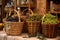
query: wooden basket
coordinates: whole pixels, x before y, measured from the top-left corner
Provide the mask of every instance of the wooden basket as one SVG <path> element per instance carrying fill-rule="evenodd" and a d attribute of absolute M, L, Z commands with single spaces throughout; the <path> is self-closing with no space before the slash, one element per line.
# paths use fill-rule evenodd
<path fill-rule="evenodd" d="M 19 22 L 8 22 L 6 21 L 4 22 L 5 30 L 8 36 L 9 35 L 13 35 L 11 36 L 15 35 L 13 36 L 18 35 L 20 35 L 22 33 L 23 23 L 24 22 L 20 22 L 20 16 L 18 11 L 14 10 L 10 11 L 9 15 L 10 15 L 12 11 L 15 11 L 16 12 L 19 19 Z M 5 20 L 7 18 L 6 16 Z"/>
<path fill-rule="evenodd" d="M 36 35 L 39 29 L 40 25 L 40 21 L 27 21 L 28 27 L 28 33 L 32 35 Z"/>
<path fill-rule="evenodd" d="M 43 22 L 45 15 L 44 15 L 42 19 L 42 32 L 45 37 L 50 38 L 55 38 L 57 35 L 56 28 L 57 30 L 57 24 L 44 24 Z"/>
<path fill-rule="evenodd" d="M 30 35 L 34 35 L 34 37 L 37 33 L 39 29 L 40 25 L 40 21 L 26 21 L 28 26 L 28 32 Z M 33 11 L 30 9 L 28 10 L 32 13 L 30 14 L 29 15 L 29 16 L 33 15 Z"/>

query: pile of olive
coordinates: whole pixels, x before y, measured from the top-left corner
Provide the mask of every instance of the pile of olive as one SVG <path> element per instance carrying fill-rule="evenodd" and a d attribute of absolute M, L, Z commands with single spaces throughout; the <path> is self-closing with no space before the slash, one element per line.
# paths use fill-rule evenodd
<path fill-rule="evenodd" d="M 6 20 L 6 21 L 11 22 L 18 22 L 19 20 L 19 19 L 16 15 L 15 17 L 9 16 Z M 23 20 L 21 17 L 20 19 L 21 23 Z"/>
<path fill-rule="evenodd" d="M 51 14 L 46 14 L 43 20 L 43 23 L 46 24 L 57 24 L 58 23 L 58 19 L 57 16 L 55 16 Z"/>

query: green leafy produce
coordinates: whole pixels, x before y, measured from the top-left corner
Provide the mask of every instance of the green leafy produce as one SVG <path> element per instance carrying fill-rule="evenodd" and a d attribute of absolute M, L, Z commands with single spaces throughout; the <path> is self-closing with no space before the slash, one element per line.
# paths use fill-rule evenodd
<path fill-rule="evenodd" d="M 41 40 L 46 40 L 44 36 L 42 34 L 38 33 L 37 34 L 37 38 Z"/>
<path fill-rule="evenodd" d="M 28 17 L 28 21 L 41 21 L 42 15 L 38 14 L 33 14 L 33 15 Z"/>
<path fill-rule="evenodd" d="M 49 14 L 46 14 L 43 20 L 43 23 L 46 24 L 57 24 L 58 23 L 58 19 L 57 16 L 55 16 L 51 14 L 47 13 Z"/>

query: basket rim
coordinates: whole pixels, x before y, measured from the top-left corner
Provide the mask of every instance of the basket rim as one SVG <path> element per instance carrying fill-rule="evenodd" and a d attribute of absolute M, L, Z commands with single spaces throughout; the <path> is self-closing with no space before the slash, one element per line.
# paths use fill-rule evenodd
<path fill-rule="evenodd" d="M 47 25 L 58 25 L 60 23 L 54 24 L 48 24 L 42 23 L 40 24 Z"/>

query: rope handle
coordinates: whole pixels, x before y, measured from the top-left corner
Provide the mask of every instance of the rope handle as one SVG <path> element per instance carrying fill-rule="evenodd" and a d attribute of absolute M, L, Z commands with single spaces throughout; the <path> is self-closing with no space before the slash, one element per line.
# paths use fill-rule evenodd
<path fill-rule="evenodd" d="M 33 11 L 29 8 L 28 9 L 24 9 L 22 13 L 24 13 L 24 11 L 28 10 L 32 13 L 30 14 L 29 15 L 29 16 L 33 15 Z"/>
<path fill-rule="evenodd" d="M 46 15 L 45 14 L 42 18 L 42 24 L 44 20 L 44 19 Z"/>
<path fill-rule="evenodd" d="M 14 9 L 10 11 L 9 14 L 7 12 L 6 18 L 6 20 L 8 16 L 10 16 L 12 11 L 15 11 L 16 12 L 19 19 L 19 23 L 20 21 L 20 15 L 19 11 L 18 11 Z"/>

